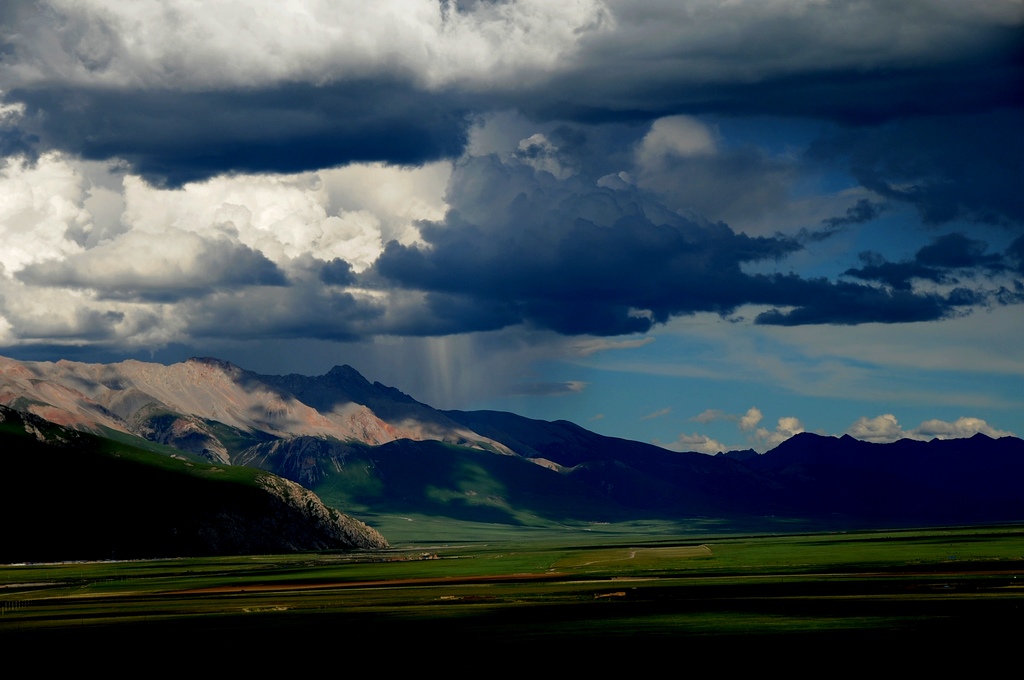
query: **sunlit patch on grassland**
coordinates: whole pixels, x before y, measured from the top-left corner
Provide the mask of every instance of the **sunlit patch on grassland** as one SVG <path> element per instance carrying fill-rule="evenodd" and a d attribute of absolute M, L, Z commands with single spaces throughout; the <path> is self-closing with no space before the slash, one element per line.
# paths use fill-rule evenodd
<path fill-rule="evenodd" d="M 616 563 L 625 563 L 634 568 L 640 568 L 658 563 L 663 565 L 670 560 L 685 560 L 703 558 L 711 558 L 715 555 L 708 545 L 697 545 L 695 546 L 681 546 L 650 548 L 622 548 L 604 549 L 576 552 L 565 556 L 552 563 L 551 569 L 569 569 L 599 565 L 612 566 Z"/>

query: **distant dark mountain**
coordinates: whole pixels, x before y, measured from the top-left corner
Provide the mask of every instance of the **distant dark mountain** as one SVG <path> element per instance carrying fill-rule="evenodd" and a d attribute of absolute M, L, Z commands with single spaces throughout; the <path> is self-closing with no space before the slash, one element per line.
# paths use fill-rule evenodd
<path fill-rule="evenodd" d="M 950 522 L 1019 519 L 1024 517 L 1024 442 L 1011 436 L 995 440 L 980 433 L 968 439 L 920 441 L 905 439 L 889 444 L 863 442 L 846 435 L 839 438 L 802 433 L 784 442 L 768 453 L 743 461 L 746 466 L 778 481 L 786 490 L 790 512 L 799 515 L 831 513 L 879 521 L 892 518 L 903 522 Z"/>
<path fill-rule="evenodd" d="M 0 457 L 4 472 L 5 491 L 0 496 L 0 511 L 5 519 L 0 562 L 127 558 L 267 553 L 312 550 L 387 547 L 387 543 L 376 531 L 324 504 L 312 493 L 292 482 L 261 471 L 162 456 L 86 433 L 71 430 L 0 405 Z"/>
<path fill-rule="evenodd" d="M 525 458 L 554 462 L 567 475 L 623 506 L 657 514 L 731 516 L 765 512 L 776 509 L 778 494 L 771 480 L 731 460 L 719 459 L 700 453 L 676 453 L 650 444 L 600 435 L 567 421 L 539 421 L 508 413 L 489 411 L 462 412 L 449 410 L 448 415 L 454 420 L 508 447 Z"/>
<path fill-rule="evenodd" d="M 769 517 L 838 525 L 936 523 L 1024 520 L 1024 492 L 1018 482 L 1024 472 L 1024 442 L 1015 438 L 991 439 L 980 435 L 966 440 L 872 444 L 851 439 L 801 434 L 762 456 L 751 450 L 716 455 L 677 453 L 649 444 L 599 435 L 567 421 L 547 422 L 496 411 L 439 411 L 393 388 L 370 382 L 349 366 L 338 366 L 322 376 L 265 376 L 213 359 L 196 359 L 170 366 L 129 362 L 108 365 L 20 362 L 0 358 L 0 402 L 57 422 L 165 451 L 167 445 L 214 461 L 262 468 L 311 488 L 336 508 L 367 513 L 416 513 L 507 524 L 659 518 L 672 519 L 717 518 L 751 526 Z"/>
<path fill-rule="evenodd" d="M 725 452 L 719 452 L 716 456 L 728 457 L 738 461 L 746 461 L 755 458 L 759 455 L 754 449 L 746 449 L 744 450 L 736 450 Z"/>

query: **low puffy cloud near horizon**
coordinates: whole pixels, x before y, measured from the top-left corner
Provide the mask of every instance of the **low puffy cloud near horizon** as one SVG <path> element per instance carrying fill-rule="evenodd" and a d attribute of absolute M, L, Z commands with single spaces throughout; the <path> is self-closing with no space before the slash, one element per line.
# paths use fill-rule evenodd
<path fill-rule="evenodd" d="M 970 438 L 978 433 L 994 438 L 1017 437 L 1013 432 L 997 429 L 982 419 L 974 417 L 960 417 L 953 421 L 929 418 L 917 427 L 905 431 L 893 414 L 884 414 L 872 418 L 861 417 L 843 433 L 861 441 L 883 444 L 908 439 L 923 441 Z M 736 415 L 713 409 L 706 410 L 690 420 L 706 424 L 717 421 L 736 422 L 738 432 L 750 433 L 747 438 L 747 445 L 761 453 L 767 452 L 794 436 L 807 431 L 797 417 L 780 417 L 774 430 L 756 426 L 763 418 L 761 410 L 751 406 L 745 415 Z M 683 432 L 675 441 L 664 443 L 655 439 L 652 443 L 674 451 L 712 454 L 740 449 L 737 445 L 729 446 L 705 434 Z"/>
<path fill-rule="evenodd" d="M 926 420 L 917 427 L 905 431 L 892 414 L 884 414 L 872 418 L 862 417 L 845 432 L 856 439 L 877 443 L 889 443 L 903 439 L 927 440 L 938 439 L 968 438 L 977 434 L 982 434 L 994 438 L 1016 436 L 1013 432 L 999 430 L 989 425 L 985 420 L 974 417 L 961 417 L 951 422 L 935 419 Z"/>
<path fill-rule="evenodd" d="M 798 418 L 790 416 L 779 417 L 775 429 L 771 430 L 759 426 L 765 416 L 759 408 L 752 406 L 743 414 L 729 413 L 719 409 L 707 409 L 689 420 L 706 425 L 719 421 L 735 423 L 737 432 L 745 434 L 747 446 L 761 452 L 772 449 L 793 436 L 805 431 L 804 426 Z M 729 447 L 704 434 L 696 433 L 689 435 L 682 433 L 676 441 L 666 445 L 655 440 L 654 443 L 676 451 L 693 451 L 712 454 L 740 448 L 737 446 Z"/>

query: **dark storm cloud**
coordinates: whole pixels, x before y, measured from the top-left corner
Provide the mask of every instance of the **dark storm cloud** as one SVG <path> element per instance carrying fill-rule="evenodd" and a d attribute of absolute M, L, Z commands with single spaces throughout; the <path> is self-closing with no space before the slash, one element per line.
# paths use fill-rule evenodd
<path fill-rule="evenodd" d="M 450 332 L 480 330 L 521 322 L 567 334 L 612 335 L 645 331 L 676 316 L 698 312 L 730 313 L 743 304 L 763 304 L 794 309 L 764 313 L 756 321 L 765 324 L 897 322 L 939 319 L 956 313 L 964 297 L 951 297 L 779 274 L 749 274 L 743 271 L 744 264 L 779 259 L 801 248 L 796 241 L 781 236 L 755 238 L 736 233 L 722 223 L 695 223 L 668 211 L 636 190 L 615 191 L 572 180 L 561 181 L 517 163 L 504 164 L 492 155 L 461 162 L 452 177 L 448 200 L 453 205 L 444 222 L 421 224 L 425 248 L 390 242 L 369 274 L 393 285 L 443 296 L 444 304 L 433 308 L 436 315 L 452 309 Z"/>
<path fill-rule="evenodd" d="M 939 225 L 959 218 L 1024 228 L 1024 192 L 1020 189 L 1024 172 L 1024 110 L 1002 110 L 971 116 L 937 116 L 907 119 L 871 128 L 843 129 L 816 142 L 809 151 L 808 158 L 843 163 L 863 186 L 891 200 L 906 202 L 917 208 L 925 224 Z"/>
<path fill-rule="evenodd" d="M 39 136 L 28 134 L 14 125 L 4 125 L 4 121 L 0 118 L 0 158 L 12 156 L 22 156 L 34 160 L 37 156 L 39 141 Z"/>
<path fill-rule="evenodd" d="M 1015 264 L 1015 268 L 1018 273 L 1024 274 L 1024 235 L 1016 239 L 1008 248 L 1006 252 L 1008 258 L 1011 264 Z"/>
<path fill-rule="evenodd" d="M 928 225 L 968 219 L 1020 228 L 1024 223 L 1024 70 L 1019 9 L 999 2 L 792 3 L 610 0 L 607 7 L 553 4 L 464 2 L 438 23 L 426 2 L 403 23 L 346 6 L 289 26 L 250 22 L 228 5 L 120 3 L 0 4 L 0 155 L 30 155 L 54 149 L 78 158 L 121 161 L 152 184 L 174 187 L 223 174 L 317 170 L 360 160 L 409 165 L 464 156 L 471 123 L 491 112 L 518 110 L 543 128 L 506 163 L 495 157 L 465 158 L 455 168 L 446 198 L 451 209 L 442 221 L 421 224 L 422 244 L 389 242 L 373 267 L 357 275 L 346 261 L 312 262 L 313 254 L 279 256 L 289 279 L 259 251 L 223 244 L 193 251 L 185 269 L 125 266 L 144 248 L 100 246 L 58 262 L 35 262 L 12 274 L 19 289 L 76 288 L 125 312 L 80 311 L 76 321 L 14 325 L 19 338 L 128 338 L 159 323 L 140 302 L 176 302 L 168 314 L 191 336 L 349 339 L 377 335 L 441 335 L 524 324 L 567 334 L 609 335 L 642 332 L 675 316 L 703 312 L 728 315 L 747 303 L 768 306 L 755 323 L 787 325 L 925 321 L 963 314 L 976 305 L 1020 302 L 1021 283 L 971 290 L 962 279 L 1024 271 L 1024 239 L 997 257 L 966 235 L 944 236 L 903 263 L 868 257 L 842 281 L 757 272 L 835 231 L 876 218 L 881 205 L 864 199 L 811 234 L 752 237 L 725 225 L 782 213 L 801 179 L 842 169 L 877 198 L 914 205 Z M 750 116 L 760 121 L 784 118 L 824 131 L 805 155 L 795 147 L 769 152 L 771 129 L 738 141 L 717 137 L 711 121 Z M 645 163 L 640 152 L 654 120 L 671 116 L 705 130 L 706 144 L 684 144 Z M 351 25 L 366 44 L 331 37 Z M 151 43 L 134 39 L 146 20 L 153 20 Z M 914 281 L 954 290 L 921 292 Z M 680 216 L 691 208 L 713 219 Z"/>
<path fill-rule="evenodd" d="M 1020 85 L 1024 77 L 1024 34 L 1018 24 L 987 20 L 968 9 L 917 2 L 895 3 L 821 3 L 790 13 L 786 7 L 741 3 L 730 6 L 706 2 L 704 8 L 690 8 L 677 3 L 623 3 L 617 8 L 618 31 L 588 42 L 574 69 L 556 75 L 543 92 L 520 103 L 520 108 L 540 117 L 595 122 L 645 120 L 679 113 L 800 117 L 831 120 L 848 126 L 873 125 L 905 117 L 982 112 L 1006 107 L 1019 108 L 1024 100 Z M 908 40 L 907 30 L 920 31 L 922 42 Z"/>
<path fill-rule="evenodd" d="M 888 262 L 875 253 L 861 253 L 861 260 L 866 263 L 864 267 L 846 270 L 843 274 L 863 280 L 882 282 L 899 291 L 910 291 L 914 279 L 940 284 L 959 284 L 961 278 L 996 274 L 1013 268 L 1001 255 L 986 253 L 987 243 L 973 239 L 959 233 L 951 233 L 938 238 L 931 244 L 920 248 L 912 259 L 899 262 Z M 1013 256 L 1012 247 L 1007 256 Z"/>
<path fill-rule="evenodd" d="M 281 74 L 260 73 L 260 58 L 241 48 L 245 38 L 195 44 L 195 35 L 169 40 L 179 19 L 186 27 L 192 10 L 177 6 L 161 19 L 169 25 L 151 27 L 160 43 L 142 50 L 120 33 L 151 14 L 130 6 L 100 9 L 89 4 L 51 8 L 38 3 L 16 2 L 0 13 L 0 85 L 5 101 L 28 106 L 22 125 L 0 136 L 0 153 L 56 149 L 92 159 L 122 158 L 152 183 L 174 186 L 226 172 L 293 172 L 362 161 L 414 164 L 459 156 L 466 146 L 467 113 L 515 109 L 541 120 L 571 122 L 649 121 L 673 114 L 757 115 L 822 119 L 857 127 L 926 116 L 982 113 L 1024 106 L 1024 39 L 1013 11 L 990 1 L 976 10 L 918 2 L 781 6 L 712 3 L 610 2 L 606 10 L 579 8 L 576 45 L 562 47 L 573 54 L 534 72 L 530 66 L 486 76 L 468 63 L 475 53 L 450 44 L 452 63 L 435 63 L 430 56 L 437 45 L 394 45 L 381 28 L 379 54 L 353 47 L 335 53 L 325 33 L 312 36 L 282 25 L 280 35 L 256 31 L 253 40 L 272 40 L 266 49 L 280 55 L 265 62 Z M 534 9 L 509 4 L 506 34 L 511 63 L 543 51 L 514 30 Z M 891 162 L 864 158 L 859 164 L 866 186 L 899 191 Z M 460 3 L 450 10 L 494 29 L 499 15 L 487 2 Z M 240 27 L 219 7 L 204 29 Z M 199 73 L 187 52 L 189 47 L 217 59 Z M 923 206 L 938 201 L 938 193 L 922 186 L 923 195 L 902 196 Z M 966 210 L 988 215 L 979 195 L 963 204 Z M 942 220 L 951 207 L 922 208 L 929 219 Z M 326 59 L 322 73 L 303 70 L 308 58 Z M 905 131 L 899 130 L 878 140 L 879 151 Z M 418 37 L 439 30 L 427 21 Z M 1007 213 L 996 204 L 992 215 Z"/>
<path fill-rule="evenodd" d="M 923 265 L 939 268 L 964 268 L 987 267 L 997 268 L 999 264 L 999 257 L 995 255 L 986 255 L 987 246 L 985 242 L 969 238 L 959 233 L 952 233 L 938 238 L 934 242 L 919 249 L 916 255 L 916 261 Z"/>
<path fill-rule="evenodd" d="M 848 208 L 844 216 L 825 219 L 822 223 L 833 229 L 849 225 L 865 223 L 875 219 L 880 215 L 884 208 L 881 204 L 872 202 L 867 199 L 861 199 L 853 206 Z"/>
<path fill-rule="evenodd" d="M 386 332 L 404 335 L 445 335 L 459 332 L 466 327 L 482 331 L 495 330 L 519 323 L 521 319 L 514 302 L 467 296 L 442 292 L 430 292 L 425 295 L 423 309 L 424 315 L 401 315 L 398 321 L 387 327 Z"/>
<path fill-rule="evenodd" d="M 321 265 L 319 279 L 324 283 L 329 285 L 344 286 L 351 285 L 355 280 L 355 276 L 351 264 L 346 261 L 339 258 L 336 258 Z"/>
<path fill-rule="evenodd" d="M 454 207 L 444 222 L 420 225 L 427 249 L 390 242 L 374 268 L 378 275 L 403 287 L 463 297 L 515 312 L 512 318 L 568 334 L 593 333 L 603 335 L 643 331 L 650 327 L 653 319 L 632 310 L 650 310 L 654 321 L 665 322 L 672 314 L 704 310 L 726 312 L 745 302 L 741 288 L 728 279 L 740 273 L 740 263 L 780 257 L 798 247 L 785 239 L 752 238 L 736 234 L 723 225 L 698 226 L 667 211 L 647 209 L 668 222 L 651 222 L 636 192 L 617 192 L 572 181 L 561 182 L 521 165 L 504 165 L 494 156 L 468 159 L 457 167 L 448 196 Z M 703 286 L 713 281 L 718 287 L 713 293 Z"/>
<path fill-rule="evenodd" d="M 1015 45 L 1013 50 L 997 51 L 984 55 L 975 55 L 955 63 L 922 68 L 888 68 L 865 71 L 858 68 L 816 71 L 766 81 L 742 87 L 733 84 L 707 91 L 706 101 L 696 103 L 692 110 L 737 115 L 765 115 L 794 116 L 828 120 L 852 127 L 872 126 L 899 119 L 935 115 L 975 114 L 1010 107 L 1020 107 L 1024 100 L 1017 85 L 1024 76 L 1024 66 Z M 1021 35 L 1015 31 L 1011 37 L 1020 41 Z"/>
<path fill-rule="evenodd" d="M 965 296 L 964 291 L 955 291 L 945 296 L 934 293 L 917 294 L 910 291 L 879 288 L 842 282 L 834 283 L 822 279 L 793 285 L 792 296 L 789 304 L 797 307 L 788 311 L 775 309 L 759 314 L 755 319 L 755 324 L 790 326 L 817 324 L 850 325 L 865 323 L 905 323 L 937 320 L 967 313 L 962 307 L 975 304 L 979 301 L 973 296 Z"/>
<path fill-rule="evenodd" d="M 191 338 L 226 338 L 249 339 L 278 338 L 311 338 L 342 341 L 354 340 L 364 336 L 379 323 L 383 311 L 380 306 L 358 299 L 350 293 L 306 285 L 296 285 L 287 287 L 264 287 L 218 293 L 189 303 L 180 311 Z"/>
<path fill-rule="evenodd" d="M 810 230 L 802 227 L 798 234 L 798 240 L 803 243 L 814 243 L 824 241 L 843 231 L 845 227 L 869 222 L 877 218 L 885 209 L 885 204 L 871 202 L 867 199 L 859 199 L 854 205 L 847 209 L 845 215 L 829 218 L 822 220 L 824 228 L 819 230 Z"/>
<path fill-rule="evenodd" d="M 121 312 L 79 308 L 70 318 L 57 320 L 48 318 L 40 318 L 30 319 L 19 325 L 20 336 L 36 340 L 59 342 L 63 340 L 94 342 L 116 341 L 120 333 L 117 327 L 126 321 L 126 315 Z M 139 330 L 146 330 L 158 322 L 156 315 L 148 317 L 138 326 Z M 0 298 L 0 311 L 4 311 L 4 301 Z"/>
<path fill-rule="evenodd" d="M 122 159 L 153 184 L 174 186 L 228 172 L 296 172 L 330 167 L 356 161 L 380 161 L 403 165 L 414 165 L 462 154 L 469 124 L 465 109 L 452 97 L 421 92 L 402 82 L 365 80 L 323 86 L 295 84 L 265 89 L 189 92 L 162 90 L 71 88 L 14 90 L 5 94 L 5 101 L 23 103 L 27 109 L 18 129 L 7 134 L 24 148 L 28 134 L 39 137 L 38 150 L 59 149 L 93 160 Z"/>

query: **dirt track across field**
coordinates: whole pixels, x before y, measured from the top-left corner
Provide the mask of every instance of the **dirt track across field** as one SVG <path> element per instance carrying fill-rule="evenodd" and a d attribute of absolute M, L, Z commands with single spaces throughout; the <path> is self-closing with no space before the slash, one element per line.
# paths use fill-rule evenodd
<path fill-rule="evenodd" d="M 370 587 L 379 588 L 406 586 L 458 585 L 472 583 L 493 583 L 523 581 L 563 580 L 567 575 L 559 572 L 549 572 L 547 573 L 533 573 L 471 576 L 452 578 L 418 578 L 360 581 L 346 581 L 323 583 L 253 584 L 242 586 L 221 586 L 166 592 L 171 595 L 214 593 L 233 593 L 278 591 L 282 592 L 325 589 L 366 588 Z"/>

